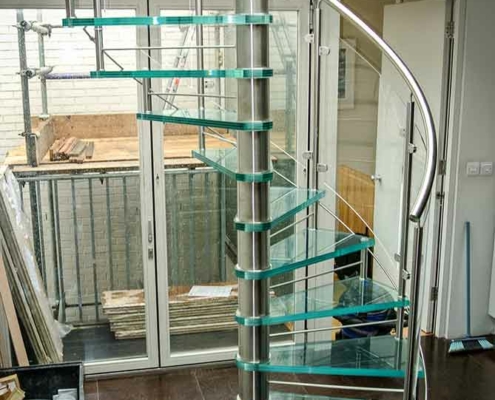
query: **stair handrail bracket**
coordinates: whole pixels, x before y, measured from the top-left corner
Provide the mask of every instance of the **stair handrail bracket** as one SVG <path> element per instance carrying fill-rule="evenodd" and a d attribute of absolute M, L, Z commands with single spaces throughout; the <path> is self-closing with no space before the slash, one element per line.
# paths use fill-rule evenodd
<path fill-rule="evenodd" d="M 435 125 L 431 109 L 426 99 L 426 97 L 419 83 L 400 56 L 392 49 L 390 45 L 359 17 L 339 0 L 318 0 L 317 5 L 318 9 L 323 2 L 328 5 L 344 16 L 357 27 L 361 30 L 381 49 L 402 75 L 417 101 L 420 108 L 421 113 L 426 129 L 427 144 L 426 167 L 418 195 L 412 207 L 409 215 L 409 219 L 416 224 L 421 224 L 421 220 L 429 200 L 432 191 L 436 173 L 437 157 L 437 142 Z"/>

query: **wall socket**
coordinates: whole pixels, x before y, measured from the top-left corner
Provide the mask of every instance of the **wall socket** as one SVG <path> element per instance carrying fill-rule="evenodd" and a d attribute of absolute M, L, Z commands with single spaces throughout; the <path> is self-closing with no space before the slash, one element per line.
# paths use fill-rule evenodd
<path fill-rule="evenodd" d="M 493 174 L 493 162 L 482 162 L 474 161 L 472 162 L 468 162 L 466 166 L 466 172 L 467 176 L 492 176 Z"/>
<path fill-rule="evenodd" d="M 468 161 L 466 170 L 467 176 L 476 176 L 480 175 L 480 162 L 469 162 Z"/>
<path fill-rule="evenodd" d="M 489 176 L 493 175 L 493 162 L 481 162 L 480 165 L 480 174 L 483 176 Z"/>

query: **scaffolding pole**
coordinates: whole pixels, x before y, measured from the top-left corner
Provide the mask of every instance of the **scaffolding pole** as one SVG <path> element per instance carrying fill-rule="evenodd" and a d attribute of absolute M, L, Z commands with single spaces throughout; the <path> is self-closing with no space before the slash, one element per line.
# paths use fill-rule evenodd
<path fill-rule="evenodd" d="M 24 130 L 23 135 L 25 139 L 26 155 L 27 164 L 33 167 L 38 167 L 38 162 L 36 137 L 32 131 L 29 90 L 29 77 L 28 73 L 26 45 L 25 30 L 23 26 L 24 16 L 22 10 L 17 10 L 17 23 L 19 56 L 23 114 Z M 39 193 L 35 182 L 30 182 L 29 187 L 30 208 L 32 227 L 33 241 L 36 259 L 39 267 L 42 268 L 42 258 L 40 242 L 40 224 L 38 204 Z M 43 276 L 44 280 L 47 277 Z"/>
<path fill-rule="evenodd" d="M 46 78 L 45 74 L 40 74 L 40 87 L 42 106 L 42 112 L 39 118 L 46 119 L 49 117 L 48 111 L 47 88 L 46 82 Z M 38 44 L 39 64 L 40 72 L 46 67 L 45 58 L 45 54 L 44 35 L 38 32 Z M 38 9 L 37 17 L 38 21 L 42 21 L 42 11 Z"/>
<path fill-rule="evenodd" d="M 237 45 L 237 68 L 269 68 L 269 25 L 240 25 L 236 27 Z M 238 121 L 265 121 L 270 119 L 270 106 L 269 79 L 238 79 Z M 254 173 L 270 170 L 270 131 L 244 131 L 238 133 L 238 172 L 243 173 Z M 240 222 L 260 224 L 270 221 L 269 182 L 259 183 L 237 182 L 238 196 L 236 221 Z M 250 232 L 238 230 L 238 268 L 245 271 L 256 271 L 268 269 L 270 256 L 270 231 Z M 269 281 L 239 279 L 239 303 L 238 316 L 246 318 L 258 318 L 269 315 Z M 269 326 L 251 326 L 239 325 L 239 346 L 238 361 L 252 364 L 265 363 L 269 361 Z M 269 400 L 268 374 L 257 371 L 247 371 L 241 368 L 239 372 L 239 400 Z M 268 14 L 268 0 L 236 0 L 236 14 Z"/>

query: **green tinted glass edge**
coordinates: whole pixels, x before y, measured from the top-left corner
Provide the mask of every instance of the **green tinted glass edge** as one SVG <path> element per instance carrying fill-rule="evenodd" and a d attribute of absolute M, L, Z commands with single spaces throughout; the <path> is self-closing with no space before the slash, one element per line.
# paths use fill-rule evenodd
<path fill-rule="evenodd" d="M 206 15 L 196 16 L 154 16 L 120 17 L 88 18 L 68 18 L 61 20 L 64 27 L 103 26 L 142 26 L 165 25 L 182 25 L 193 24 L 216 25 L 245 25 L 256 24 L 265 25 L 273 22 L 273 17 L 268 14 L 234 14 L 230 15 L 224 15 L 210 16 Z"/>
<path fill-rule="evenodd" d="M 207 157 L 203 154 L 193 149 L 192 153 L 193 157 L 194 157 L 217 170 L 233 179 L 242 182 L 255 183 L 270 182 L 273 178 L 273 171 L 268 171 L 266 172 L 249 174 L 236 172 L 231 170 Z"/>
<path fill-rule="evenodd" d="M 243 69 L 203 70 L 133 70 L 111 71 L 90 71 L 90 78 L 104 79 L 127 78 L 235 78 L 240 79 L 258 78 L 260 79 L 273 77 L 273 70 L 268 68 L 254 68 L 252 69 L 247 68 Z"/>
<path fill-rule="evenodd" d="M 214 127 L 244 131 L 262 131 L 271 130 L 273 126 L 273 121 L 226 121 L 210 119 L 192 118 L 159 115 L 155 114 L 151 114 L 137 113 L 136 116 L 139 120 L 153 121 L 167 123 L 172 123 L 197 126 Z"/>
<path fill-rule="evenodd" d="M 295 215 L 301 211 L 315 203 L 325 196 L 325 191 L 317 191 L 314 195 L 308 198 L 307 200 L 269 222 L 256 223 L 242 222 L 235 219 L 235 228 L 238 230 L 248 232 L 260 232 L 268 230 L 283 222 L 287 219 Z"/>
<path fill-rule="evenodd" d="M 304 320 L 317 319 L 321 318 L 339 316 L 376 311 L 379 311 L 394 308 L 402 308 L 409 305 L 409 299 L 403 299 L 389 302 L 341 308 L 336 308 L 328 310 L 322 310 L 313 312 L 292 314 L 281 316 L 269 317 L 271 316 L 254 318 L 244 317 L 236 315 L 235 319 L 238 324 L 245 326 L 261 326 L 282 324 L 283 323 Z"/>
<path fill-rule="evenodd" d="M 292 263 L 287 263 L 280 267 L 276 267 L 265 270 L 253 271 L 235 270 L 236 277 L 251 280 L 258 280 L 270 278 L 282 274 L 293 271 L 306 266 L 315 264 L 342 256 L 350 254 L 364 249 L 373 247 L 375 243 L 374 239 L 370 239 L 353 245 L 321 255 Z"/>
<path fill-rule="evenodd" d="M 249 372 L 272 372 L 289 373 L 304 374 L 327 375 L 354 376 L 384 377 L 397 378 L 401 378 L 405 376 L 405 371 L 391 369 L 387 370 L 383 369 L 373 369 L 369 368 L 365 369 L 352 368 L 332 367 L 292 366 L 275 366 L 264 364 L 249 363 L 236 358 L 236 366 L 239 368 Z M 417 372 L 419 378 L 424 378 L 424 369 Z"/>

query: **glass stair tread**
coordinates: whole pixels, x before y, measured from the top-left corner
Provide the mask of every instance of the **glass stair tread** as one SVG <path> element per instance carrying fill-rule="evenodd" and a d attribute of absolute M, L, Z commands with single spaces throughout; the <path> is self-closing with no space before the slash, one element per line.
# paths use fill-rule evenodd
<path fill-rule="evenodd" d="M 147 113 L 137 113 L 137 119 L 142 120 L 189 125 L 230 129 L 244 131 L 262 131 L 272 129 L 274 123 L 270 120 L 264 121 L 237 121 L 237 113 L 217 110 L 208 110 L 200 111 L 196 110 L 164 110 L 161 114 Z"/>
<path fill-rule="evenodd" d="M 407 367 L 408 339 L 399 340 L 389 334 L 385 336 L 373 336 L 364 338 L 327 341 L 276 346 L 272 346 L 270 350 L 270 361 L 265 363 L 249 363 L 241 361 L 238 356 L 236 363 L 239 368 L 250 371 L 329 375 L 381 377 L 388 378 L 403 378 Z M 420 369 L 418 375 L 424 378 L 424 370 Z"/>
<path fill-rule="evenodd" d="M 258 232 L 268 230 L 294 216 L 301 211 L 314 204 L 325 196 L 325 191 L 312 189 L 305 189 L 290 187 L 270 187 L 270 197 L 271 221 L 265 222 L 245 222 L 235 219 L 235 226 L 237 230 L 249 232 Z"/>
<path fill-rule="evenodd" d="M 364 400 L 362 399 L 350 398 L 346 398 L 323 396 L 313 395 L 301 394 L 285 392 L 274 391 L 270 391 L 269 398 L 271 400 Z"/>
<path fill-rule="evenodd" d="M 273 176 L 273 171 L 269 170 L 264 172 L 250 173 L 243 173 L 237 172 L 237 148 L 230 148 L 226 149 L 215 149 L 193 150 L 191 155 L 201 161 L 217 170 L 238 181 L 247 182 L 267 182 L 272 180 Z"/>
<path fill-rule="evenodd" d="M 237 269 L 236 272 L 237 277 L 245 279 L 264 279 L 292 271 L 303 267 L 339 257 L 359 251 L 364 249 L 373 247 L 375 243 L 374 239 L 359 235 L 322 229 L 304 229 L 276 243 L 271 246 L 271 255 L 270 268 L 262 271 L 244 271 Z"/>
<path fill-rule="evenodd" d="M 62 23 L 64 27 L 106 26 L 143 26 L 166 25 L 231 25 L 268 24 L 272 23 L 273 17 L 268 14 L 228 14 L 224 15 L 210 15 L 170 16 L 147 16 L 125 17 L 80 18 L 69 18 L 63 19 Z"/>
<path fill-rule="evenodd" d="M 160 70 L 133 70 L 111 71 L 90 71 L 90 77 L 93 78 L 109 79 L 117 78 L 240 78 L 268 78 L 273 76 L 273 70 L 268 68 L 245 68 L 243 69 L 221 69 L 199 70 L 195 69 L 191 70 L 182 69 Z"/>
<path fill-rule="evenodd" d="M 273 296 L 270 300 L 270 315 L 255 318 L 236 316 L 236 320 L 239 324 L 251 326 L 268 325 L 276 325 L 294 321 L 330 317 L 334 317 L 364 313 L 374 313 L 373 318 L 379 317 L 377 312 L 384 311 L 394 308 L 405 307 L 409 305 L 408 299 L 399 297 L 396 290 L 376 281 L 354 277 L 309 289 L 305 291 L 294 292 L 280 296 Z"/>

